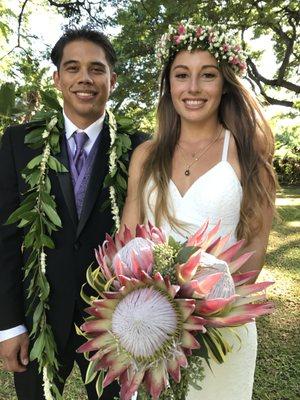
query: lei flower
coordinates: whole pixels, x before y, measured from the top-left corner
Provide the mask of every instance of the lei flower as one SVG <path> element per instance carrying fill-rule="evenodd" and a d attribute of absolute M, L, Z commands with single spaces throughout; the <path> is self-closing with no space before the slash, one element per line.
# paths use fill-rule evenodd
<path fill-rule="evenodd" d="M 63 400 L 54 381 L 58 373 L 57 349 L 51 327 L 47 322 L 46 311 L 49 307 L 48 298 L 51 289 L 46 276 L 47 265 L 45 248 L 56 248 L 51 236 L 52 231 L 62 227 L 54 197 L 51 193 L 51 183 L 47 173 L 52 169 L 58 173 L 68 171 L 54 156 L 60 152 L 59 139 L 64 123 L 61 107 L 54 93 L 41 93 L 44 105 L 41 111 L 36 114 L 34 118 L 37 124 L 25 137 L 25 144 L 35 149 L 41 148 L 41 154 L 37 156 L 28 163 L 22 174 L 30 189 L 29 189 L 19 207 L 9 217 L 7 223 L 18 223 L 19 228 L 27 227 L 27 232 L 24 238 L 23 246 L 30 254 L 24 268 L 24 277 L 31 276 L 28 294 L 33 312 L 33 327 L 31 334 L 33 345 L 30 355 L 30 360 L 38 360 L 39 370 L 43 376 L 44 395 L 46 400 Z M 124 162 L 128 161 L 128 152 L 131 147 L 131 141 L 129 137 L 129 126 L 118 126 L 113 113 L 107 110 L 110 136 L 109 165 L 109 171 L 104 181 L 104 187 L 109 187 L 109 203 L 104 204 L 102 208 L 110 206 L 116 230 L 120 225 L 120 211 L 123 205 L 126 193 L 126 168 Z"/>
<path fill-rule="evenodd" d="M 179 51 L 184 50 L 192 51 L 197 49 L 208 50 L 216 59 L 219 64 L 225 61 L 228 63 L 237 75 L 242 76 L 246 73 L 246 61 L 247 57 L 236 37 L 226 31 L 226 27 L 222 26 L 220 27 L 202 26 L 193 24 L 192 20 L 183 20 L 176 26 L 169 25 L 168 32 L 163 35 L 157 43 L 155 53 L 160 66 L 163 66 L 170 57 L 174 57 Z"/>

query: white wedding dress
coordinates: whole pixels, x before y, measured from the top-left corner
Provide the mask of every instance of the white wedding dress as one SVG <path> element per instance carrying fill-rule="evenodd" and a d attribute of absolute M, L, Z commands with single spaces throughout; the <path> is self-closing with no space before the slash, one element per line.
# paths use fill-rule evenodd
<path fill-rule="evenodd" d="M 239 180 L 233 168 L 227 160 L 230 132 L 226 130 L 221 161 L 196 180 L 183 197 L 172 180 L 169 185 L 169 205 L 177 219 L 186 223 L 188 231 L 179 232 L 172 230 L 167 221 L 163 222 L 162 227 L 167 235 L 171 235 L 177 240 L 182 242 L 195 231 L 209 218 L 211 229 L 221 219 L 220 235 L 232 233 L 232 237 L 227 246 L 235 242 L 235 231 L 239 220 L 240 208 L 242 197 L 242 188 Z M 223 334 L 234 350 L 226 356 L 226 360 L 222 365 L 210 360 L 212 372 L 204 361 L 203 363 L 205 378 L 200 384 L 202 391 L 190 387 L 187 400 L 251 400 L 257 351 L 257 337 L 256 326 L 253 322 L 240 327 L 234 328 L 241 339 L 241 343 L 233 333 L 228 332 Z M 151 180 L 146 187 L 151 192 L 146 211 L 146 218 L 154 224 L 154 218 L 152 210 L 155 203 L 156 193 L 151 188 Z"/>

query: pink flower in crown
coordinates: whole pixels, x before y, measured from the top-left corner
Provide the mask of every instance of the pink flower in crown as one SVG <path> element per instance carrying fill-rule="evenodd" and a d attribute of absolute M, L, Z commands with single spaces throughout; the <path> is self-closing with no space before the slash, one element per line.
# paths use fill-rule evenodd
<path fill-rule="evenodd" d="M 229 51 L 230 47 L 228 44 L 223 44 L 222 48 L 224 52 L 225 52 Z"/>
<path fill-rule="evenodd" d="M 196 31 L 196 36 L 197 38 L 200 37 L 204 30 L 202 29 L 204 28 L 198 27 Z"/>
<path fill-rule="evenodd" d="M 179 35 L 180 36 L 177 35 L 173 37 L 173 41 L 174 41 L 176 45 L 180 44 L 181 40 L 182 42 L 183 36 Z"/>
<path fill-rule="evenodd" d="M 213 33 L 211 33 L 208 38 L 209 43 L 213 43 L 215 41 L 215 37 Z"/>
<path fill-rule="evenodd" d="M 241 50 L 241 46 L 240 45 L 236 45 L 234 48 L 234 50 L 238 52 L 239 51 Z"/>
<path fill-rule="evenodd" d="M 240 61 L 238 57 L 237 56 L 233 56 L 231 61 L 230 62 L 235 65 L 240 63 Z"/>
<path fill-rule="evenodd" d="M 186 32 L 186 30 L 184 26 L 182 25 L 184 24 L 180 24 L 178 28 L 178 33 L 180 36 L 185 34 Z"/>

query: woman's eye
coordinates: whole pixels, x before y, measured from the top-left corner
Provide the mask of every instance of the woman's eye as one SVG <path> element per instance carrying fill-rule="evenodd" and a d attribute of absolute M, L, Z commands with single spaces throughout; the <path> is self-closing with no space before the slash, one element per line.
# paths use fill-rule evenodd
<path fill-rule="evenodd" d="M 179 73 L 181 74 L 176 74 L 175 77 L 181 79 L 185 79 L 187 76 L 187 74 L 185 73 Z"/>
<path fill-rule="evenodd" d="M 207 80 L 211 80 L 215 79 L 217 75 L 215 73 L 211 73 L 207 72 L 208 73 L 204 73 L 201 75 L 202 79 Z"/>

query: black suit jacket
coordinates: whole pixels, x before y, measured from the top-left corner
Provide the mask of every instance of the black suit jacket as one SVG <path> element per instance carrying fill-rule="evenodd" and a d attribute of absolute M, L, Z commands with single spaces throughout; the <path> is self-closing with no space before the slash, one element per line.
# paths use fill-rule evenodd
<path fill-rule="evenodd" d="M 86 269 L 94 260 L 94 250 L 104 239 L 106 233 L 112 230 L 113 224 L 110 209 L 101 212 L 101 206 L 109 197 L 108 189 L 103 189 L 103 181 L 108 171 L 108 153 L 110 141 L 108 127 L 104 125 L 101 135 L 101 139 L 93 167 L 84 202 L 81 217 L 77 220 L 76 210 L 70 173 L 57 173 L 50 171 L 49 175 L 52 186 L 51 192 L 55 197 L 58 213 L 61 218 L 63 227 L 52 235 L 56 248 L 52 250 L 47 249 L 47 277 L 51 289 L 49 301 L 50 309 L 48 313 L 48 320 L 52 327 L 59 350 L 65 347 L 74 318 L 74 313 L 77 309 L 84 316 L 83 309 L 86 305 L 80 297 L 80 289 L 85 280 Z M 24 232 L 15 225 L 4 226 L 3 224 L 11 213 L 17 208 L 27 188 L 21 175 L 21 171 L 33 157 L 40 153 L 40 149 L 35 151 L 24 144 L 24 137 L 30 129 L 30 125 L 20 125 L 8 128 L 3 137 L 0 152 L 0 330 L 8 329 L 20 324 L 25 324 L 31 331 L 31 316 L 25 316 L 25 310 L 28 305 L 26 290 L 29 282 L 22 280 L 22 270 L 26 257 L 26 253 L 22 253 L 21 246 Z M 69 169 L 68 157 L 64 135 L 61 134 L 61 153 L 56 157 Z M 134 134 L 133 148 L 144 139 Z"/>

